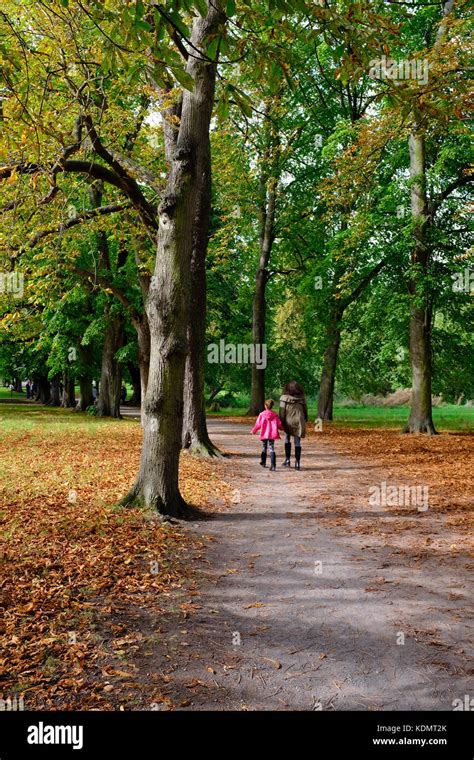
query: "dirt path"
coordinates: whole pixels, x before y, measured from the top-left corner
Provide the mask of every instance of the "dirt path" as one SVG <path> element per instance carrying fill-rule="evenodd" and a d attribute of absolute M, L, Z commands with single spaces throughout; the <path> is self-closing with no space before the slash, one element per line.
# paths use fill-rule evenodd
<path fill-rule="evenodd" d="M 330 450 L 324 440 L 305 441 L 301 472 L 282 467 L 282 442 L 278 443 L 278 465 L 276 473 L 258 466 L 259 441 L 242 425 L 226 421 L 210 420 L 212 440 L 234 456 L 224 462 L 228 480 L 235 489 L 234 504 L 208 521 L 191 524 L 190 531 L 206 541 L 208 564 L 199 602 L 202 608 L 174 630 L 166 630 L 173 645 L 161 663 L 169 679 L 173 702 L 185 709 L 314 709 L 451 710 L 452 700 L 473 692 L 467 669 L 472 630 L 464 612 L 468 599 L 462 561 L 441 564 L 435 556 L 421 559 L 401 550 L 398 539 L 390 535 L 390 514 L 368 505 L 368 486 L 384 476 L 369 464 L 363 467 Z M 387 523 L 384 542 L 355 531 L 363 522 L 376 520 Z M 429 512 L 414 515 L 425 522 L 428 535 L 434 519 Z"/>

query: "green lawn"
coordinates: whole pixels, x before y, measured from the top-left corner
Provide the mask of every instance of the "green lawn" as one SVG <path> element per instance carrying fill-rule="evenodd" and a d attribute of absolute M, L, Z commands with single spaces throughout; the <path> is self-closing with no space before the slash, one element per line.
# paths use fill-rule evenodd
<path fill-rule="evenodd" d="M 69 409 L 63 409 L 59 407 L 51 407 L 34 404 L 24 404 L 4 403 L 0 403 L 0 428 L 4 434 L 11 432 L 32 432 L 37 433 L 42 430 L 47 431 L 50 435 L 54 428 L 62 433 L 73 434 L 77 432 L 83 433 L 87 431 L 93 433 L 100 428 L 111 426 L 117 431 L 118 426 L 135 427 L 137 420 L 126 418 L 119 420 L 114 420 L 110 418 L 100 418 L 92 416 Z"/>
<path fill-rule="evenodd" d="M 26 400 L 26 392 L 23 393 L 11 392 L 9 388 L 7 388 L 2 385 L 1 387 L 0 385 L 0 399 L 5 398 L 25 398 Z"/>
<path fill-rule="evenodd" d="M 408 407 L 390 407 L 365 406 L 361 405 L 350 407 L 335 405 L 334 410 L 334 423 L 340 424 L 351 427 L 369 427 L 402 428 L 408 419 L 409 411 Z M 435 425 L 439 430 L 447 430 L 474 431 L 474 407 L 450 405 L 433 408 L 433 414 Z M 227 408 L 211 414 L 208 416 L 245 416 L 246 409 L 239 408 Z M 310 403 L 308 408 L 310 421 L 314 420 L 317 414 L 317 403 Z"/>
<path fill-rule="evenodd" d="M 401 428 L 407 420 L 409 412 L 408 407 L 396 407 L 392 408 L 360 405 L 351 407 L 335 405 L 334 410 L 334 423 L 352 427 Z M 434 408 L 433 413 L 435 425 L 439 430 L 454 430 L 474 432 L 474 407 L 447 405 Z M 28 414 L 28 421 L 32 423 L 41 422 L 42 416 L 48 412 L 48 408 L 33 404 L 27 406 L 11 404 L 0 405 L 0 419 L 4 425 L 8 420 L 14 423 L 19 416 Z M 56 422 L 67 423 L 72 426 L 80 420 L 84 421 L 84 416 L 75 412 L 61 409 L 61 415 L 55 418 Z M 241 407 L 231 407 L 222 409 L 217 412 L 208 413 L 209 417 L 245 416 L 246 409 Z M 26 398 L 25 394 L 10 393 L 9 389 L 0 387 L 0 399 L 21 398 Z M 309 402 L 309 419 L 313 422 L 317 413 L 317 403 Z"/>

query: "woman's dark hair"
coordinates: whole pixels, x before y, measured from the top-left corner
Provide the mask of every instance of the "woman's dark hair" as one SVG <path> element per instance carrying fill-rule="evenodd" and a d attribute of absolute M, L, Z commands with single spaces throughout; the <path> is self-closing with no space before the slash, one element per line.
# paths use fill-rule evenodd
<path fill-rule="evenodd" d="M 304 389 L 302 387 L 297 381 L 292 380 L 287 383 L 284 389 L 283 393 L 287 395 L 298 397 L 304 397 L 305 395 Z"/>

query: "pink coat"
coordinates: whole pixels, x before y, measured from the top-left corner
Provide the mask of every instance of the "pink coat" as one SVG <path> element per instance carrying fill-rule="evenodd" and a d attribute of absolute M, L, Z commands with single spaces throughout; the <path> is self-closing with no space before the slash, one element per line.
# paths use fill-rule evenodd
<path fill-rule="evenodd" d="M 251 432 L 254 434 L 260 430 L 260 440 L 275 440 L 281 438 L 278 431 L 283 428 L 279 415 L 273 411 L 267 409 L 260 413 L 254 426 Z"/>

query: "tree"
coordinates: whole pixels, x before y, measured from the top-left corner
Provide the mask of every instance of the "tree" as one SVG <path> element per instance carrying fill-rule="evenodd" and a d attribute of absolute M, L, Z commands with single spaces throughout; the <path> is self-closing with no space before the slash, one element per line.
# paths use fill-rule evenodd
<path fill-rule="evenodd" d="M 159 208 L 159 223 L 156 264 L 146 304 L 151 337 L 150 371 L 144 403 L 144 438 L 139 472 L 136 483 L 124 500 L 124 504 L 142 503 L 168 515 L 181 516 L 186 513 L 186 505 L 179 491 L 178 478 L 179 453 L 182 441 L 183 394 L 189 320 L 191 263 L 193 247 L 193 222 L 200 210 L 200 195 L 210 180 L 210 151 L 209 130 L 214 98 L 216 62 L 208 60 L 204 53 L 212 39 L 217 36 L 226 19 L 219 4 L 211 4 L 205 17 L 195 17 L 190 43 L 195 53 L 188 60 L 186 72 L 194 81 L 193 90 L 183 92 L 179 125 L 176 132 L 165 194 Z"/>

